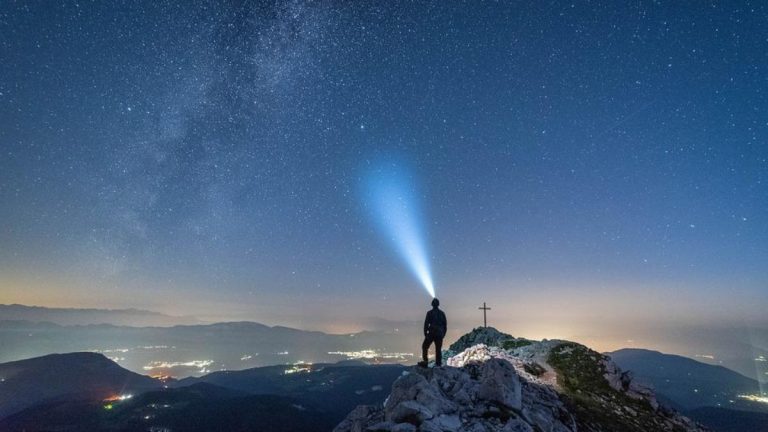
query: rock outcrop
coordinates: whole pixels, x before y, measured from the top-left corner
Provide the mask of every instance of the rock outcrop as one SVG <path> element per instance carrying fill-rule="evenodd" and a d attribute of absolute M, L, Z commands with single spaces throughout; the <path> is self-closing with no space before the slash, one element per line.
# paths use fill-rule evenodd
<path fill-rule="evenodd" d="M 484 431 L 532 431 L 531 424 L 546 425 L 545 430 L 556 431 L 575 431 L 575 423 L 553 390 L 543 386 L 531 385 L 520 377 L 513 366 L 506 359 L 490 358 L 481 362 L 471 362 L 461 367 L 449 367 L 428 369 L 415 367 L 393 383 L 391 394 L 382 407 L 358 407 L 337 427 L 336 431 Z"/>
<path fill-rule="evenodd" d="M 477 327 L 470 332 L 463 335 L 457 341 L 450 345 L 449 350 L 454 353 L 459 353 L 470 347 L 480 344 L 491 346 L 496 346 L 501 347 L 504 342 L 510 340 L 516 340 L 513 336 L 503 333 L 492 327 Z"/>
<path fill-rule="evenodd" d="M 622 371 L 607 357 L 572 342 L 560 341 L 532 341 L 516 339 L 492 329 L 483 328 L 463 337 L 465 343 L 471 340 L 490 340 L 502 346 L 473 345 L 447 359 L 447 367 L 437 368 L 412 367 L 393 383 L 390 395 L 382 406 L 361 406 L 352 411 L 344 421 L 336 427 L 335 432 L 390 432 L 421 431 L 469 432 L 492 431 L 503 432 L 648 431 L 700 432 L 705 430 L 690 420 L 672 411 L 659 406 L 651 390 L 636 383 L 630 374 Z"/>

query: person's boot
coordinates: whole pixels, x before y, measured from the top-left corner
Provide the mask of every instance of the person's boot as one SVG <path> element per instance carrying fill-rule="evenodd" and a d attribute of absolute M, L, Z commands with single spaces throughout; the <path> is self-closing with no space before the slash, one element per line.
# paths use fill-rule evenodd
<path fill-rule="evenodd" d="M 420 367 L 426 368 L 428 367 L 428 363 L 425 361 L 421 361 L 416 364 Z"/>

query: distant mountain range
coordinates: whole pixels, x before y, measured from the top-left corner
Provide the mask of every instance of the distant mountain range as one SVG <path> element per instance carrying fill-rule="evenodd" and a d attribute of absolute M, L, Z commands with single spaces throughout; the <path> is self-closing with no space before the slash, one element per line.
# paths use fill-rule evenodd
<path fill-rule="evenodd" d="M 371 363 L 414 364 L 420 335 L 394 331 L 330 334 L 248 322 L 200 324 L 192 317 L 189 325 L 172 325 L 176 317 L 140 310 L 59 309 L 0 304 L 0 363 L 0 385 L 0 430 L 62 429 L 61 425 L 70 425 L 69 430 L 147 430 L 147 424 L 172 424 L 183 430 L 254 429 L 256 425 L 273 424 L 269 430 L 328 430 L 356 405 L 380 405 L 393 381 L 406 369 L 402 365 L 367 367 Z M 739 395 L 760 393 L 758 382 L 721 366 L 702 363 L 689 358 L 641 349 L 623 349 L 607 354 L 624 370 L 630 370 L 636 381 L 651 384 L 659 401 L 718 431 L 768 431 L 768 405 L 741 399 Z M 508 334 L 472 332 L 455 344 L 457 353 L 479 342 L 511 350 L 535 342 L 516 338 L 510 346 Z M 135 398 L 117 402 L 105 410 L 104 398 L 135 393 Z M 179 381 L 154 379 L 144 375 L 188 377 Z M 225 423 L 208 420 L 226 413 Z M 135 325 L 154 321 L 157 325 L 139 327 Z M 56 355 L 51 352 L 87 351 Z M 363 360 L 335 362 L 352 358 Z M 157 408 L 169 405 L 171 410 Z"/>
<path fill-rule="evenodd" d="M 0 385 L 0 431 L 69 430 L 75 431 L 104 430 L 145 431 L 153 427 L 189 431 L 232 430 L 299 431 L 328 431 L 358 404 L 382 403 L 391 384 L 406 368 L 399 365 L 370 366 L 360 362 L 256 368 L 237 372 L 222 372 L 195 379 L 166 383 L 127 371 L 98 353 L 73 353 L 35 358 L 0 365 L 0 373 L 4 378 Z"/>
<path fill-rule="evenodd" d="M 338 335 L 277 326 L 273 327 L 251 322 L 240 322 L 164 327 L 131 327 L 102 324 L 94 325 L 62 326 L 55 324 L 24 321 L 0 321 L 0 362 L 39 356 L 54 352 L 89 351 L 99 352 L 132 371 L 154 375 L 167 375 L 182 377 L 221 370 L 236 370 L 268 365 L 292 363 L 297 361 L 330 363 L 350 358 L 364 356 L 368 362 L 414 363 L 414 353 L 419 345 L 418 334 L 406 337 L 398 333 L 366 332 Z"/>
<path fill-rule="evenodd" d="M 397 378 L 414 369 L 399 365 L 371 365 L 358 361 L 347 361 L 331 364 L 284 364 L 234 371 L 221 371 L 175 381 L 162 381 L 128 371 L 100 354 L 81 352 L 51 355 L 0 364 L 0 431 L 66 430 L 79 431 L 119 430 L 130 431 L 164 430 L 202 431 L 206 430 L 329 431 L 357 405 L 381 406 Z M 627 349 L 610 353 L 611 359 L 624 369 L 631 369 L 635 380 L 653 384 L 658 399 L 718 432 L 768 431 L 768 412 L 759 405 L 738 401 L 723 407 L 714 406 L 708 397 L 698 396 L 703 391 L 722 399 L 735 392 L 755 392 L 754 381 L 721 367 L 703 364 L 690 359 L 646 350 Z M 563 341 L 540 342 L 518 339 L 496 332 L 494 338 L 463 337 L 462 341 L 485 341 L 498 346 L 493 357 L 510 358 L 519 374 L 531 374 L 532 383 L 545 382 L 550 373 L 565 374 L 561 379 L 566 387 L 563 406 L 577 419 L 602 413 L 586 405 L 579 409 L 580 398 L 593 389 L 577 387 L 589 384 L 602 392 L 612 392 L 598 375 L 581 376 L 591 370 L 583 361 L 599 361 L 600 368 L 609 369 L 597 354 L 577 344 Z M 205 341 L 236 336 L 238 332 L 262 330 L 269 334 L 323 338 L 331 335 L 255 325 L 251 323 L 231 323 L 211 326 L 180 327 L 178 331 L 210 332 Z M 610 384 L 622 391 L 644 393 L 619 371 L 610 372 Z M 129 331 L 128 327 L 84 326 L 91 330 L 104 329 L 109 336 L 118 330 Z M 584 355 L 575 364 L 567 363 L 576 352 Z M 465 362 L 478 354 L 465 354 Z M 646 409 L 642 403 L 631 409 Z M 590 417 L 590 422 L 608 420 Z M 652 422 L 654 413 L 644 414 Z M 623 403 L 634 403 L 622 396 Z M 470 349 L 456 344 L 457 349 Z M 699 389 L 691 394 L 686 389 Z"/>
<path fill-rule="evenodd" d="M 151 326 L 165 326 L 197 324 L 203 323 L 196 318 L 187 316 L 172 316 L 156 312 L 137 309 L 91 309 L 69 308 L 53 308 L 15 304 L 6 305 L 0 303 L 0 320 L 12 321 L 19 320 L 34 322 L 48 322 L 63 325 L 76 325 L 107 324 L 138 327 Z"/>
<path fill-rule="evenodd" d="M 623 349 L 608 354 L 623 369 L 630 370 L 639 381 L 649 384 L 655 389 L 658 398 L 665 404 L 681 411 L 690 417 L 719 432 L 768 432 L 768 405 L 749 401 L 739 397 L 739 395 L 759 395 L 760 385 L 756 381 L 724 367 L 702 363 L 685 357 L 641 349 Z"/>
<path fill-rule="evenodd" d="M 707 406 L 759 410 L 762 406 L 739 399 L 738 395 L 755 394 L 761 390 L 758 382 L 724 367 L 702 363 L 689 358 L 642 349 L 623 349 L 608 354 L 622 369 L 631 370 L 636 378 L 653 386 L 658 394 L 663 395 L 671 405 L 679 409 L 686 410 Z"/>
<path fill-rule="evenodd" d="M 0 362 L 45 355 L 52 352 L 99 351 L 131 370 L 141 373 L 157 373 L 143 368 L 153 361 L 166 361 L 170 363 L 188 363 L 193 360 L 209 360 L 214 362 L 205 368 L 176 365 L 172 373 L 178 376 L 199 375 L 209 371 L 225 369 L 239 369 L 302 360 L 318 362 L 332 362 L 344 359 L 344 355 L 327 355 L 335 349 L 328 345 L 349 347 L 337 351 L 357 351 L 366 349 L 413 354 L 417 354 L 420 344 L 421 322 L 395 321 L 372 317 L 362 321 L 364 327 L 373 331 L 357 333 L 353 336 L 345 335 L 327 335 L 338 342 L 348 337 L 357 339 L 351 343 L 294 344 L 292 334 L 281 338 L 275 330 L 271 345 L 258 344 L 258 334 L 273 328 L 254 322 L 217 323 L 201 322 L 195 317 L 179 317 L 137 309 L 86 309 L 52 308 L 13 304 L 0 307 Z M 768 380 L 768 362 L 756 363 L 755 358 L 764 359 L 768 354 L 759 347 L 767 344 L 768 326 L 750 328 L 702 329 L 697 333 L 690 333 L 691 339 L 703 341 L 701 351 L 684 351 L 693 359 L 693 352 L 704 352 L 714 356 L 710 362 L 704 356 L 698 360 L 711 364 L 720 364 L 752 378 Z M 213 336 L 222 334 L 228 326 L 239 326 L 238 336 L 244 336 L 244 344 L 210 341 Z M 214 353 L 204 348 L 212 343 L 218 347 Z M 411 356 L 397 361 L 408 363 L 415 361 Z M 702 332 L 716 335 L 709 338 L 703 337 Z M 152 327 L 137 330 L 124 327 Z M 163 331 L 156 327 L 166 327 L 174 330 Z M 461 335 L 449 332 L 450 339 Z M 185 331 L 176 326 L 192 326 Z"/>

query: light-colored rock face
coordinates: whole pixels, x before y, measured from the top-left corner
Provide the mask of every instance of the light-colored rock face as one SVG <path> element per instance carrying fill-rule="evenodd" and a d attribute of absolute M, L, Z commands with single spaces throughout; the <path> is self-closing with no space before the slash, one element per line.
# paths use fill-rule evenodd
<path fill-rule="evenodd" d="M 510 363 L 501 359 L 490 359 L 480 364 L 480 384 L 477 390 L 477 396 L 478 400 L 484 400 L 508 409 L 519 410 L 522 408 L 522 388 L 519 377 Z"/>
<path fill-rule="evenodd" d="M 635 380 L 631 372 L 627 371 L 621 371 L 611 360 L 602 360 L 601 363 L 605 370 L 604 376 L 609 385 L 614 389 L 618 391 L 624 392 L 630 397 L 640 400 L 647 400 L 654 409 L 658 409 L 659 405 L 654 394 L 653 390 L 641 384 Z"/>
<path fill-rule="evenodd" d="M 383 406 L 373 417 L 370 410 L 355 410 L 336 428 L 336 432 L 357 431 L 392 431 L 413 426 L 417 431 L 448 431 L 453 432 L 484 431 L 533 431 L 532 424 L 540 425 L 541 430 L 554 431 L 574 431 L 574 423 L 553 391 L 532 386 L 521 378 L 513 365 L 505 359 L 491 357 L 489 349 L 483 345 L 464 354 L 463 360 L 452 359 L 453 363 L 463 362 L 463 366 L 427 369 L 415 368 L 395 381 L 390 395 Z"/>
<path fill-rule="evenodd" d="M 436 432 L 530 432 L 534 431 L 559 432 L 621 430 L 640 431 L 653 430 L 697 432 L 705 430 L 685 417 L 659 407 L 651 390 L 636 383 L 630 374 L 622 371 L 608 358 L 577 344 L 564 341 L 531 341 L 516 339 L 492 329 L 476 329 L 461 339 L 465 341 L 480 339 L 502 340 L 508 348 L 480 344 L 469 347 L 447 358 L 445 368 L 412 368 L 394 382 L 389 396 L 382 407 L 358 407 L 336 428 L 335 432 L 415 431 Z M 590 377 L 590 387 L 574 390 L 574 381 Z M 577 376 L 558 376 L 564 370 L 572 370 Z M 557 354 L 556 363 L 549 364 L 553 352 Z"/>
<path fill-rule="evenodd" d="M 459 368 L 472 363 L 481 363 L 493 358 L 507 361 L 515 370 L 517 374 L 525 380 L 529 382 L 545 385 L 556 386 L 557 381 L 556 376 L 545 361 L 546 356 L 542 353 L 535 352 L 537 347 L 533 346 L 511 350 L 504 350 L 498 347 L 490 346 L 480 344 L 471 347 L 456 355 L 447 359 L 446 365 Z M 541 367 L 541 372 L 538 376 L 530 373 L 537 368 L 535 366 Z M 528 355 L 518 355 L 521 352 Z"/>
<path fill-rule="evenodd" d="M 406 402 L 416 402 L 431 414 L 429 418 L 441 413 L 454 413 L 457 409 L 456 404 L 443 396 L 440 388 L 433 383 L 430 383 L 424 375 L 417 373 L 410 373 L 394 381 L 391 393 L 385 402 L 384 407 L 387 420 L 392 420 L 399 423 L 399 419 L 394 418 L 399 406 Z"/>
<path fill-rule="evenodd" d="M 372 429 L 368 428 L 382 422 L 380 422 L 382 409 L 381 408 L 365 405 L 359 405 L 334 429 L 349 432 L 364 432 Z M 378 429 L 384 431 L 390 431 L 393 424 L 386 425 L 386 429 Z"/>

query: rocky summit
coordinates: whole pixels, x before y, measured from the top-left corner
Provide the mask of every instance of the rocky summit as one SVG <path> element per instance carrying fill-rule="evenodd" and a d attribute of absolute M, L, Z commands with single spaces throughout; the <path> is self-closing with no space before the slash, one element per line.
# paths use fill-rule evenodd
<path fill-rule="evenodd" d="M 382 406 L 358 406 L 335 428 L 333 432 L 391 432 L 422 431 L 479 432 L 483 431 L 528 432 L 623 431 L 632 432 L 665 431 L 676 432 L 706 431 L 703 427 L 657 402 L 652 390 L 637 383 L 629 372 L 620 370 L 608 357 L 573 342 L 552 340 L 536 341 L 515 338 L 491 328 L 479 328 L 459 339 L 448 352 L 447 366 L 439 368 L 412 367 L 394 382 L 389 396 Z M 464 347 L 478 340 L 492 344 L 480 343 Z"/>

